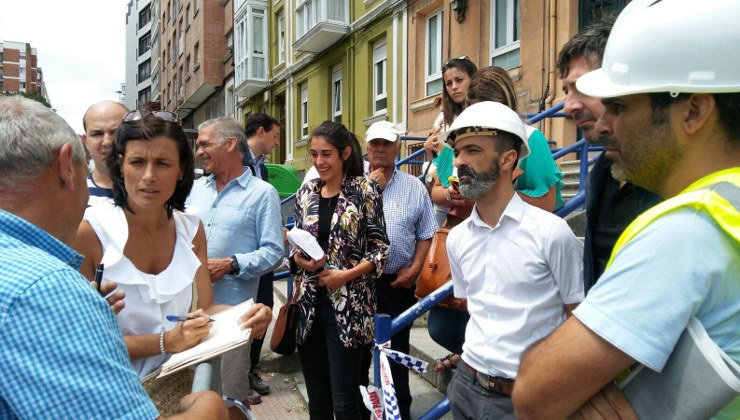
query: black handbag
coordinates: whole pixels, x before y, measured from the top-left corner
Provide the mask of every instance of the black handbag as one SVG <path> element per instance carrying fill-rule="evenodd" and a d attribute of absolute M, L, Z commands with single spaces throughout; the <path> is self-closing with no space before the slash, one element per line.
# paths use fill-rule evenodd
<path fill-rule="evenodd" d="M 276 353 L 283 355 L 290 355 L 294 353 L 296 348 L 298 317 L 298 304 L 296 303 L 300 281 L 296 282 L 294 294 L 287 303 L 280 308 L 277 319 L 273 328 L 270 345 L 271 350 Z"/>

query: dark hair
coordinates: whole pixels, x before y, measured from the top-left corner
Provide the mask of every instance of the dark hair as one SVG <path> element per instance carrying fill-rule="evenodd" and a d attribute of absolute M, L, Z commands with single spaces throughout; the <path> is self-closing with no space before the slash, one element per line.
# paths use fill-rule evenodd
<path fill-rule="evenodd" d="M 276 119 L 269 115 L 265 113 L 258 113 L 249 116 L 246 123 L 245 130 L 247 138 L 254 136 L 257 131 L 260 127 L 263 127 L 265 131 L 270 131 L 275 125 L 279 125 L 279 123 Z"/>
<path fill-rule="evenodd" d="M 364 169 L 362 157 L 362 152 L 357 137 L 342 124 L 330 121 L 325 121 L 315 129 L 314 129 L 309 140 L 309 145 L 313 137 L 322 137 L 334 147 L 338 150 L 340 157 L 343 150 L 349 146 L 351 150 L 350 156 L 343 163 L 343 171 L 344 175 L 349 177 L 364 176 Z"/>
<path fill-rule="evenodd" d="M 511 133 L 499 130 L 496 137 L 497 141 L 494 141 L 494 148 L 497 153 L 501 154 L 509 150 L 513 150 L 516 151 L 517 156 L 512 167 L 512 169 L 516 168 L 520 159 L 519 158 L 520 154 L 521 156 L 522 141 L 519 137 Z"/>
<path fill-rule="evenodd" d="M 507 71 L 500 67 L 496 66 L 490 66 L 479 69 L 471 79 L 470 85 L 467 94 L 468 101 L 491 101 L 501 103 L 507 106 L 516 112 L 517 110 L 517 100 L 516 93 L 513 82 Z"/>
<path fill-rule="evenodd" d="M 455 103 L 449 95 L 444 82 L 444 75 L 446 71 L 453 68 L 457 68 L 466 73 L 469 77 L 473 77 L 477 70 L 476 65 L 470 60 L 466 58 L 454 58 L 443 64 L 442 71 L 443 78 L 442 101 L 442 110 L 445 124 L 450 125 L 456 116 L 460 114 L 464 108 L 463 105 Z"/>
<path fill-rule="evenodd" d="M 152 114 L 146 114 L 142 120 L 122 122 L 116 133 L 116 137 L 106 161 L 113 182 L 114 200 L 115 204 L 131 211 L 128 203 L 123 176 L 121 171 L 122 159 L 118 158 L 125 155 L 126 145 L 129 141 L 144 140 L 149 140 L 159 137 L 165 137 L 173 139 L 177 146 L 181 168 L 183 175 L 181 179 L 177 181 L 175 191 L 165 204 L 166 213 L 171 217 L 173 210 L 185 211 L 185 201 L 189 194 L 194 181 L 194 170 L 195 166 L 193 153 L 189 142 L 184 132 L 179 124 L 167 122 Z"/>
<path fill-rule="evenodd" d="M 598 61 L 593 63 L 596 67 L 600 67 L 602 62 L 605 49 L 608 38 L 616 18 L 616 14 L 608 14 L 603 16 L 601 20 L 597 21 L 585 28 L 568 41 L 562 48 L 557 59 L 556 65 L 561 79 L 567 77 L 569 70 L 570 61 L 578 57 L 584 56 L 590 59 L 594 55 Z"/>
<path fill-rule="evenodd" d="M 735 141 L 740 140 L 740 119 L 736 117 L 740 114 L 740 92 L 734 92 L 732 93 L 713 93 L 718 114 L 718 120 L 720 124 L 726 132 L 728 138 Z M 663 91 L 658 93 L 649 93 L 652 112 L 659 115 L 654 116 L 654 121 L 661 121 L 668 116 L 664 112 L 669 106 L 675 102 L 686 100 L 691 96 L 691 93 L 680 93 L 674 97 L 669 93 Z M 732 146 L 733 147 L 739 147 L 740 143 L 730 146 Z"/>

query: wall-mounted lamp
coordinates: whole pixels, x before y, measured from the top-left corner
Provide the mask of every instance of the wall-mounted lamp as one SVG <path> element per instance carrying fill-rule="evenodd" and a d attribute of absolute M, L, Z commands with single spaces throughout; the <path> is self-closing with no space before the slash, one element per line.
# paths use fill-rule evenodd
<path fill-rule="evenodd" d="M 467 7 L 467 0 L 451 0 L 451 7 L 455 14 L 455 19 L 459 22 L 464 21 L 466 13 Z"/>

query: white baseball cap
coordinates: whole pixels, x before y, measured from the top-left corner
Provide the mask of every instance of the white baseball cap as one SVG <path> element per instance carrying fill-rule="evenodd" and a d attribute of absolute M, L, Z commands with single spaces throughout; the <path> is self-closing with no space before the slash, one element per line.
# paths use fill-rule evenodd
<path fill-rule="evenodd" d="M 483 101 L 469 106 L 454 120 L 447 131 L 440 135 L 439 141 L 446 142 L 454 148 L 454 141 L 472 135 L 487 136 L 496 136 L 496 130 L 509 133 L 519 138 L 522 144 L 518 158 L 523 160 L 530 153 L 524 124 L 518 114 L 506 105 L 497 102 Z"/>
<path fill-rule="evenodd" d="M 369 142 L 375 139 L 384 139 L 390 142 L 395 142 L 399 140 L 401 135 L 400 131 L 396 128 L 394 124 L 388 121 L 377 121 L 370 126 L 367 131 L 365 137 L 366 142 Z"/>

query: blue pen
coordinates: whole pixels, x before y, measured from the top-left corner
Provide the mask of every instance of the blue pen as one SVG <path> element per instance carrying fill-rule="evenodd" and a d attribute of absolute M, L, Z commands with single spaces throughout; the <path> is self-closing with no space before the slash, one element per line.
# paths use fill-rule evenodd
<path fill-rule="evenodd" d="M 171 322 L 183 322 L 189 320 L 193 320 L 198 318 L 200 317 L 193 317 L 172 315 L 168 315 L 167 314 L 166 319 Z M 209 318 L 208 322 L 215 322 L 215 320 L 211 318 Z"/>

